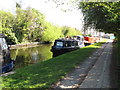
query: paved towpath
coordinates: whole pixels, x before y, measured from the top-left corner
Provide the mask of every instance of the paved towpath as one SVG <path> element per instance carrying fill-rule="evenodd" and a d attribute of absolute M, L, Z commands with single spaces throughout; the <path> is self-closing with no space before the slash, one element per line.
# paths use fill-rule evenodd
<path fill-rule="evenodd" d="M 110 41 L 102 45 L 102 47 L 94 52 L 91 56 L 79 65 L 74 71 L 67 75 L 66 76 L 65 78 L 57 83 L 56 84 L 54 87 L 55 88 L 59 88 L 63 89 L 70 88 L 111 88 L 110 83 L 110 68 L 109 70 L 111 61 L 112 45 L 112 41 Z"/>

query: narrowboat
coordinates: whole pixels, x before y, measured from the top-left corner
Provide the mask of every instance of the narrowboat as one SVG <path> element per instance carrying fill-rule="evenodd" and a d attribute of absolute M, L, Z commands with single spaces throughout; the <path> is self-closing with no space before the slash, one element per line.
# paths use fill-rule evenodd
<path fill-rule="evenodd" d="M 79 49 L 79 48 L 84 47 L 84 43 L 85 42 L 81 41 L 81 37 L 75 36 L 71 37 L 73 38 L 67 38 L 69 37 L 55 40 L 54 45 L 52 47 L 51 52 L 53 52 L 53 57 L 63 54 L 67 52 L 68 52 Z M 82 36 L 82 38 L 83 38 L 83 37 Z"/>
<path fill-rule="evenodd" d="M 100 41 L 100 38 L 98 37 L 92 37 L 84 36 L 84 42 L 85 46 L 90 45 L 96 43 Z"/>
<path fill-rule="evenodd" d="M 11 59 L 10 55 L 10 51 L 5 39 L 5 35 L 1 34 L 0 35 L 0 74 L 5 73 L 12 70 L 14 67 L 14 60 Z"/>

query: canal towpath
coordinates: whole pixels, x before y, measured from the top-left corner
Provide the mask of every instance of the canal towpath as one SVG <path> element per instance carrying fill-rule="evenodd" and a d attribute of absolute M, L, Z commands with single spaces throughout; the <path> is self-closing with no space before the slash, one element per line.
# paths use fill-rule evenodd
<path fill-rule="evenodd" d="M 114 88 L 111 86 L 110 71 L 110 66 L 112 59 L 111 60 L 112 52 L 112 42 L 110 39 L 109 41 L 102 45 L 100 49 L 98 49 L 88 58 L 78 66 L 70 73 L 65 76 L 66 77 L 56 83 L 56 84 L 52 86 L 55 88 L 61 89 L 72 88 Z"/>

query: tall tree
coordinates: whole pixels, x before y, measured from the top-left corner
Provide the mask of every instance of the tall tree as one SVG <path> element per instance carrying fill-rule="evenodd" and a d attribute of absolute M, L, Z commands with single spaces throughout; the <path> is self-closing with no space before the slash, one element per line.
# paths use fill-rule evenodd
<path fill-rule="evenodd" d="M 16 38 L 13 30 L 13 26 L 14 18 L 15 18 L 13 14 L 9 12 L 7 12 L 0 10 L 0 32 L 1 32 L 7 36 L 8 45 L 9 44 L 13 44 L 17 43 L 17 38 Z"/>
<path fill-rule="evenodd" d="M 18 7 L 16 7 L 16 18 L 14 26 L 14 28 L 16 36 L 17 37 L 19 42 L 33 41 L 34 39 L 39 37 L 40 38 L 42 30 L 43 30 L 43 26 L 42 26 L 44 23 L 44 19 L 45 21 L 44 15 L 39 12 L 39 11 L 29 7 L 25 10 L 22 9 Z"/>
<path fill-rule="evenodd" d="M 87 27 L 92 27 L 96 29 L 101 31 L 113 33 L 117 34 L 119 33 L 120 35 L 120 25 L 119 27 L 120 21 L 120 11 L 119 13 L 120 7 L 120 2 L 80 2 L 80 10 L 81 8 L 84 15 L 84 26 Z"/>

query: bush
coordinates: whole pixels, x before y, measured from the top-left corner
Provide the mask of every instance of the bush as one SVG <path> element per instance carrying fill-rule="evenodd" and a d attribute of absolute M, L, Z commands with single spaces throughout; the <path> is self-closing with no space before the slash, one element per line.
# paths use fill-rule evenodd
<path fill-rule="evenodd" d="M 69 27 L 65 26 L 63 27 L 62 28 L 62 32 L 64 36 L 68 36 L 81 35 L 82 34 L 79 30 Z"/>
<path fill-rule="evenodd" d="M 14 34 L 15 33 L 9 33 L 9 35 L 7 35 L 6 40 L 8 45 L 18 44 L 17 43 L 17 39 Z"/>
<path fill-rule="evenodd" d="M 59 37 L 63 37 L 63 35 L 61 31 L 61 28 L 58 26 L 51 25 L 50 23 L 46 23 L 46 28 L 43 33 L 42 37 L 42 41 L 47 41 L 51 42 L 55 40 L 56 39 L 61 38 Z"/>

